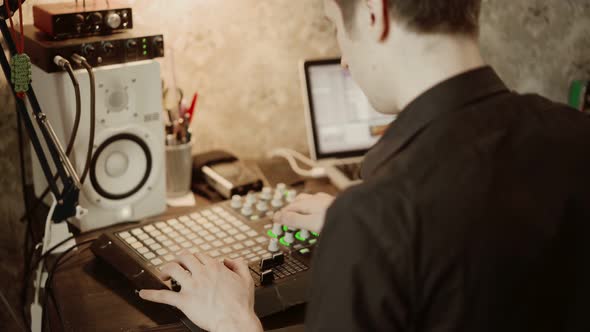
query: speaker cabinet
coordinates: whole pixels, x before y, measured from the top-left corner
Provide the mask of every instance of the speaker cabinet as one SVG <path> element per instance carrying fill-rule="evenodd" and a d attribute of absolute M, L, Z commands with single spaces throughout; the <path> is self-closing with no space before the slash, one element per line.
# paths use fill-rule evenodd
<path fill-rule="evenodd" d="M 90 211 L 82 220 L 72 221 L 82 232 L 126 221 L 135 221 L 162 213 L 166 210 L 164 126 L 162 116 L 162 96 L 159 64 L 153 60 L 133 63 L 107 66 L 95 69 L 96 85 L 96 126 L 92 161 L 80 195 L 80 205 Z M 33 85 L 41 106 L 65 149 L 75 119 L 75 95 L 73 86 L 66 73 L 47 73 L 33 66 Z M 89 78 L 85 70 L 77 70 L 75 74 L 81 88 L 82 114 L 78 133 L 70 159 L 81 177 L 86 161 L 90 128 L 90 99 Z M 33 157 L 33 174 L 36 194 L 40 195 L 47 185 L 36 157 Z"/>

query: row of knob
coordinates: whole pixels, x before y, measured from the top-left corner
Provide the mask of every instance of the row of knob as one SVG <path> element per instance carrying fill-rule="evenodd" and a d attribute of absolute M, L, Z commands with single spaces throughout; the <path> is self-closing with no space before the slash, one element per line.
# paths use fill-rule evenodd
<path fill-rule="evenodd" d="M 82 47 L 82 51 L 83 55 L 88 57 L 93 56 L 96 52 L 96 47 L 92 44 L 87 44 Z M 102 51 L 106 54 L 111 54 L 116 49 L 115 45 L 111 42 L 106 41 L 101 44 Z M 153 41 L 154 47 L 162 53 L 163 47 L 163 37 L 156 37 Z M 138 42 L 134 39 L 130 39 L 125 43 L 125 47 L 131 50 L 138 48 Z"/>
<path fill-rule="evenodd" d="M 273 212 L 283 207 L 285 203 L 289 203 L 293 201 L 297 194 L 297 190 L 288 190 L 285 184 L 278 184 L 275 190 L 269 187 L 263 188 L 262 192 L 258 194 L 254 193 L 250 193 L 244 198 L 238 195 L 233 196 L 230 204 L 233 209 L 238 210 L 243 216 L 248 217 L 261 214 L 271 216 Z"/>
<path fill-rule="evenodd" d="M 279 245 L 280 241 L 279 239 L 284 233 L 284 236 L 280 239 L 288 245 L 294 244 L 295 240 L 295 235 L 296 229 L 290 227 L 285 231 L 283 231 L 283 226 L 279 224 L 274 223 L 272 227 L 272 233 L 277 236 L 272 238 L 271 239 L 268 246 L 268 250 L 271 252 L 276 252 L 280 250 Z M 311 232 L 309 230 L 301 229 L 298 233 L 297 238 L 302 241 L 308 240 L 311 236 Z"/>
<path fill-rule="evenodd" d="M 105 15 L 99 12 L 94 12 L 86 16 L 78 13 L 75 17 L 75 23 L 79 25 L 86 23 L 92 25 L 94 30 L 99 31 L 101 23 L 104 23 L 108 28 L 113 29 L 125 28 L 128 26 L 129 14 L 125 11 L 120 13 L 114 12 L 110 12 Z"/>

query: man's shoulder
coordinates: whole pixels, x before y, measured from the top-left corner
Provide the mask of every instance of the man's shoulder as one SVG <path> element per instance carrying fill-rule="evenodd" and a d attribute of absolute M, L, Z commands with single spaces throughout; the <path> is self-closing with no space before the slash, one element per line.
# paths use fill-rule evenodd
<path fill-rule="evenodd" d="M 333 205 L 335 208 L 340 207 L 349 212 L 357 211 L 364 212 L 368 209 L 373 209 L 381 207 L 387 207 L 391 205 L 392 201 L 397 200 L 406 200 L 409 198 L 404 189 L 406 185 L 401 177 L 388 174 L 389 175 L 374 177 L 369 179 L 356 186 L 351 187 L 339 194 Z"/>
<path fill-rule="evenodd" d="M 379 243 L 391 243 L 392 234 L 403 237 L 407 234 L 411 233 L 414 226 L 415 211 L 412 194 L 406 188 L 407 184 L 398 177 L 386 176 L 368 180 L 359 185 L 350 188 L 340 194 L 329 209 L 327 216 L 327 224 L 334 223 L 334 224 L 351 223 L 356 227 L 364 230 L 366 234 Z"/>
<path fill-rule="evenodd" d="M 556 102 L 537 94 L 521 94 L 512 92 L 503 97 L 493 98 L 489 101 L 469 107 L 439 122 L 433 123 L 433 127 L 453 127 L 453 128 L 484 124 L 484 127 L 479 127 L 475 134 L 483 136 L 491 131 L 495 131 L 502 128 L 514 130 L 525 129 L 532 133 L 540 133 L 555 130 L 559 132 L 565 132 L 560 129 L 586 130 L 590 127 L 590 117 L 563 103 Z"/>

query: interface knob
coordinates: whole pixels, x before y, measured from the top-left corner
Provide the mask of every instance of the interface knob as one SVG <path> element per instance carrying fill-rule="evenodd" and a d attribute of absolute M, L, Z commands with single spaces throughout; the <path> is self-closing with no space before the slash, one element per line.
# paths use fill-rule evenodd
<path fill-rule="evenodd" d="M 263 212 L 267 211 L 268 209 L 268 204 L 264 201 L 259 201 L 256 207 L 258 211 Z"/>
<path fill-rule="evenodd" d="M 112 29 L 116 29 L 120 28 L 122 21 L 122 19 L 120 15 L 116 13 L 109 13 L 105 18 L 105 22 L 108 27 Z"/>
<path fill-rule="evenodd" d="M 251 216 L 253 214 L 253 210 L 251 206 L 247 205 L 244 205 L 241 210 L 241 214 L 245 216 Z"/>
<path fill-rule="evenodd" d="M 294 233 L 291 231 L 289 231 L 285 233 L 284 241 L 289 244 L 291 244 L 295 242 Z"/>
<path fill-rule="evenodd" d="M 235 196 L 232 196 L 231 205 L 232 208 L 236 209 L 240 209 L 242 206 L 242 200 L 241 196 L 237 195 L 233 195 Z"/>
<path fill-rule="evenodd" d="M 251 193 L 249 193 L 246 197 L 246 202 L 250 204 L 253 204 L 257 202 L 257 199 L 255 194 Z"/>
<path fill-rule="evenodd" d="M 114 51 L 115 47 L 111 42 L 105 42 L 103 45 L 103 49 L 105 53 L 106 54 L 110 54 Z"/>
<path fill-rule="evenodd" d="M 261 194 L 260 193 L 260 198 L 264 200 L 271 200 L 272 196 L 272 188 L 268 187 L 264 187 Z"/>
<path fill-rule="evenodd" d="M 308 239 L 309 237 L 310 239 L 310 234 L 309 230 L 301 229 L 301 232 L 300 230 L 299 235 L 300 239 L 304 240 L 304 241 Z"/>
<path fill-rule="evenodd" d="M 82 47 L 82 52 L 84 56 L 89 57 L 90 57 L 94 55 L 96 50 L 94 46 L 91 44 L 87 44 Z"/>
<path fill-rule="evenodd" d="M 276 191 L 280 193 L 281 195 L 285 192 L 287 187 L 285 183 L 278 183 L 276 187 Z"/>
<path fill-rule="evenodd" d="M 276 198 L 271 201 L 271 206 L 274 208 L 279 208 L 283 206 L 283 202 L 282 199 L 276 199 Z"/>
<path fill-rule="evenodd" d="M 79 14 L 76 14 L 74 20 L 75 20 L 75 24 L 77 25 L 82 24 L 85 22 L 85 19 L 83 15 Z"/>
<path fill-rule="evenodd" d="M 297 191 L 295 190 L 288 190 L 286 194 L 286 201 L 290 203 L 294 201 L 296 196 L 297 196 Z"/>
<path fill-rule="evenodd" d="M 272 252 L 276 252 L 279 251 L 279 243 L 278 239 L 274 238 L 272 238 L 269 243 L 268 247 L 268 251 Z"/>
<path fill-rule="evenodd" d="M 163 53 L 164 47 L 164 41 L 162 37 L 157 37 L 153 39 L 153 43 L 156 49 L 157 49 L 161 52 L 159 53 Z"/>
<path fill-rule="evenodd" d="M 87 18 L 87 20 L 90 24 L 95 25 L 96 25 L 100 24 L 103 18 L 102 14 L 97 12 L 90 14 Z"/>
<path fill-rule="evenodd" d="M 274 223 L 272 229 L 273 234 L 277 235 L 278 236 L 282 235 L 283 233 L 282 225 L 280 224 Z"/>

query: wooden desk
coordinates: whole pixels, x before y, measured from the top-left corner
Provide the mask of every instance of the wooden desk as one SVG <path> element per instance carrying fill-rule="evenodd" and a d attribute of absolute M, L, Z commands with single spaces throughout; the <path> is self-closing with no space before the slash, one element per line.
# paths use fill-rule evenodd
<path fill-rule="evenodd" d="M 96 259 L 92 252 L 85 247 L 74 252 L 72 257 L 55 274 L 53 288 L 57 304 L 57 308 L 49 300 L 47 309 L 50 331 L 61 331 L 62 327 L 57 310 L 61 313 L 65 331 L 186 331 L 188 330 L 161 305 L 144 301 L 135 294 L 133 286 L 122 276 L 108 265 Z M 263 319 L 264 329 L 275 329 L 291 325 L 302 323 L 304 315 L 305 306 L 297 306 L 289 310 Z M 321 191 L 334 194 L 337 190 L 327 183 L 322 181 L 307 182 L 303 191 L 308 192 L 316 192 Z M 158 219 L 184 214 L 196 208 L 171 208 L 164 215 L 157 218 Z M 101 231 L 79 237 L 78 242 L 97 237 Z M 211 203 L 201 197 L 197 196 L 197 207 L 202 207 Z M 121 228 L 125 226 L 115 226 L 111 229 Z"/>

